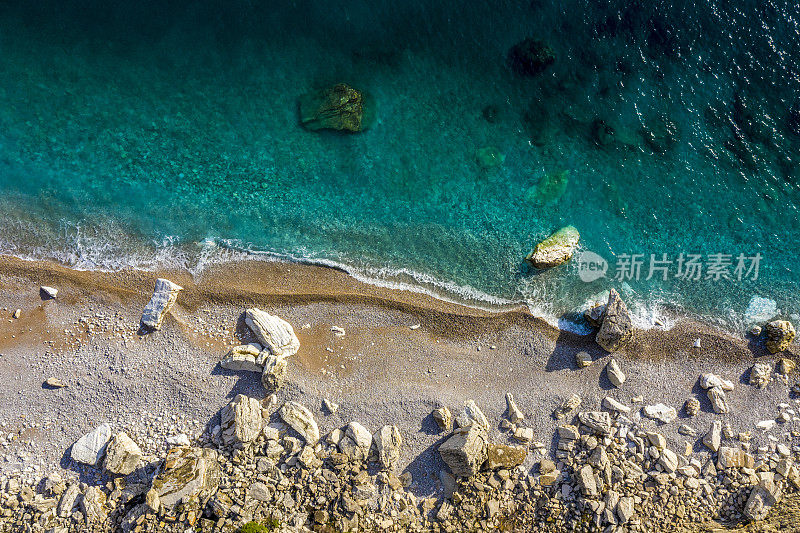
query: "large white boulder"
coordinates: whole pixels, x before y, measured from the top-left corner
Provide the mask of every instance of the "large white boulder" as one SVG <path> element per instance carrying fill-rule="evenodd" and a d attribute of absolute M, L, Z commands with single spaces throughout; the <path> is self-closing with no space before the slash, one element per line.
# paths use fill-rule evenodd
<path fill-rule="evenodd" d="M 257 308 L 246 309 L 245 316 L 245 321 L 247 326 L 251 329 L 261 345 L 267 349 L 273 354 L 278 357 L 288 357 L 295 354 L 299 348 L 299 341 L 295 334 L 291 325 L 282 319 Z"/>
<path fill-rule="evenodd" d="M 153 295 L 144 310 L 141 319 L 141 323 L 148 328 L 155 330 L 160 329 L 164 318 L 177 299 L 179 293 L 182 289 L 182 287 L 166 279 L 160 278 L 156 280 L 156 282 Z"/>

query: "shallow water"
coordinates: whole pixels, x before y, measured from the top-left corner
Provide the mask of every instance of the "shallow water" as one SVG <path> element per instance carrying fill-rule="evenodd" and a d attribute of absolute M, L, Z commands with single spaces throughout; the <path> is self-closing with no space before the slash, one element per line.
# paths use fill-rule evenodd
<path fill-rule="evenodd" d="M 363 277 L 410 285 L 480 306 L 525 301 L 536 311 L 555 318 L 575 310 L 613 286 L 621 290 L 644 326 L 667 307 L 740 330 L 748 303 L 754 295 L 775 299 L 782 317 L 796 313 L 799 301 L 796 274 L 799 124 L 789 114 L 798 104 L 799 6 L 787 3 L 667 2 L 348 2 L 337 5 L 301 1 L 266 7 L 254 2 L 135 3 L 71 2 L 0 7 L 0 250 L 27 257 L 52 258 L 82 268 L 185 266 L 198 271 L 208 262 L 241 257 L 242 252 L 339 264 Z M 298 96 L 343 81 L 368 93 L 377 102 L 377 123 L 363 133 L 309 132 L 298 125 Z M 578 262 L 539 274 L 529 272 L 522 260 L 538 240 L 567 223 L 580 229 L 583 251 L 594 251 L 610 263 L 606 278 L 583 282 Z M 506 58 L 510 47 L 528 36 L 544 40 L 555 51 L 555 64 L 532 78 L 513 73 Z M 675 279 L 680 254 L 701 254 L 701 280 Z M 705 279 L 711 253 L 731 255 L 730 279 Z M 643 254 L 640 279 L 613 279 L 626 254 Z M 736 256 L 762 256 L 758 272 L 736 279 Z M 650 254 L 672 260 L 666 282 L 657 274 L 647 281 Z M 499 167 L 481 168 L 475 154 L 486 146 L 505 156 Z"/>

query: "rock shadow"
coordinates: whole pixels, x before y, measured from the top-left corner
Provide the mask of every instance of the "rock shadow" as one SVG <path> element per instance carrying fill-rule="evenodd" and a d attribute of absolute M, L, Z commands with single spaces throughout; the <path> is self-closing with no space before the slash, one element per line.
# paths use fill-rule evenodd
<path fill-rule="evenodd" d="M 441 458 L 438 452 L 438 446 L 448 439 L 451 433 L 446 433 L 434 443 L 425 449 L 420 453 L 404 468 L 402 472 L 409 472 L 412 477 L 412 486 L 407 489 L 419 498 L 439 494 L 437 483 L 439 478 L 438 473 L 442 470 L 450 472 L 446 464 Z"/>
<path fill-rule="evenodd" d="M 591 358 L 593 362 L 604 357 L 609 354 L 594 342 L 594 335 L 581 335 L 567 331 L 560 330 L 559 335 L 556 340 L 554 349 L 549 356 L 545 369 L 548 372 L 567 369 L 578 369 L 575 360 L 577 354 L 581 352 L 587 352 Z"/>

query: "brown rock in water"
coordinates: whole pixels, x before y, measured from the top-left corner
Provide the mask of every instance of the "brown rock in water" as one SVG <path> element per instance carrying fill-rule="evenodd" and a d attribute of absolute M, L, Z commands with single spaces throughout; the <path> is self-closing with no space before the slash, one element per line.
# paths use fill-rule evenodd
<path fill-rule="evenodd" d="M 338 84 L 327 89 L 314 93 L 310 93 L 300 97 L 300 119 L 303 126 L 308 129 L 314 131 L 324 129 L 329 129 L 353 132 L 359 132 L 363 130 L 364 100 L 362 93 L 346 84 Z"/>
<path fill-rule="evenodd" d="M 776 320 L 767 324 L 764 328 L 767 337 L 766 346 L 771 353 L 775 353 L 786 350 L 790 345 L 794 339 L 796 334 L 794 327 L 789 321 L 781 320 Z"/>
<path fill-rule="evenodd" d="M 633 337 L 633 328 L 631 319 L 626 306 L 615 289 L 610 289 L 609 299 L 603 314 L 602 323 L 596 337 L 596 342 L 604 349 L 609 352 L 614 352 L 625 346 Z"/>
<path fill-rule="evenodd" d="M 580 237 L 579 232 L 572 226 L 567 226 L 560 229 L 556 232 L 537 244 L 535 248 L 524 260 L 537 269 L 544 269 L 554 267 L 563 264 L 570 260 L 576 247 L 577 247 Z"/>

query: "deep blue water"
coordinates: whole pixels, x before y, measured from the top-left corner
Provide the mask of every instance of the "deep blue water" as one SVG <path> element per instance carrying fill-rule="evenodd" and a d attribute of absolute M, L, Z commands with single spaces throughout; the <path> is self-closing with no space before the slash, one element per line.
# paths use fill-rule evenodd
<path fill-rule="evenodd" d="M 375 2 L 175 2 L 115 3 L 86 1 L 0 3 L 0 250 L 26 257 L 51 258 L 82 268 L 158 267 L 179 264 L 198 271 L 208 262 L 240 257 L 242 251 L 341 264 L 363 277 L 424 288 L 441 296 L 480 305 L 527 301 L 535 311 L 558 318 L 615 285 L 644 322 L 667 307 L 737 329 L 752 296 L 774 299 L 782 316 L 792 317 L 799 304 L 797 274 L 800 123 L 800 6 L 787 2 Z M 358 134 L 307 131 L 298 124 L 298 96 L 343 81 L 369 94 L 377 104 L 377 123 Z M 539 239 L 569 223 L 582 233 L 581 251 L 593 251 L 609 261 L 608 277 L 587 283 L 580 279 L 577 262 L 540 274 L 529 272 L 522 260 Z M 556 62 L 536 76 L 519 75 L 509 66 L 509 48 L 530 36 L 552 47 Z M 699 254 L 704 269 L 699 280 L 675 278 L 679 254 Z M 644 254 L 640 279 L 613 280 L 624 254 Z M 705 279 L 711 254 L 731 255 L 730 279 Z M 476 151 L 490 145 L 505 156 L 501 166 L 487 169 L 477 164 Z M 651 253 L 672 260 L 666 281 L 647 277 Z M 761 256 L 759 271 L 736 279 L 737 255 Z M 547 176 L 567 176 L 563 194 L 540 200 Z"/>

